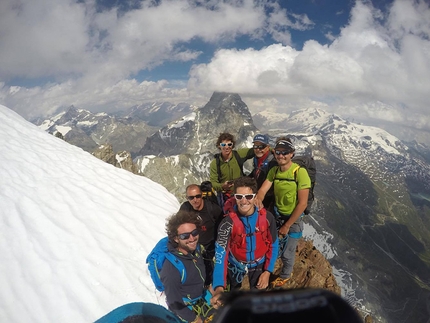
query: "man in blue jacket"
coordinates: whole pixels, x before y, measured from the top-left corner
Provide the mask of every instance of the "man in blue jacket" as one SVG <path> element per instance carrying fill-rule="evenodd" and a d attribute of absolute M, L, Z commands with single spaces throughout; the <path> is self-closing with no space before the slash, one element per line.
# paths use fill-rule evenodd
<path fill-rule="evenodd" d="M 227 276 L 230 284 L 230 289 L 240 288 L 244 275 L 248 274 L 250 289 L 267 289 L 269 282 L 270 274 L 273 273 L 278 253 L 278 238 L 276 224 L 274 216 L 263 208 L 259 210 L 254 204 L 257 191 L 257 185 L 254 179 L 247 177 L 242 177 L 235 180 L 234 184 L 236 205 L 230 209 L 229 213 L 221 222 L 218 229 L 218 234 L 215 246 L 215 267 L 213 277 L 213 283 L 214 293 L 211 302 L 214 306 L 227 286 Z"/>

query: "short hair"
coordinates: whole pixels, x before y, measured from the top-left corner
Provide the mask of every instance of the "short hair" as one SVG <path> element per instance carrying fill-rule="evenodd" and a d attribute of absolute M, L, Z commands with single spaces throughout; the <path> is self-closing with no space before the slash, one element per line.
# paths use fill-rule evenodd
<path fill-rule="evenodd" d="M 276 140 L 276 144 L 277 143 L 282 140 L 287 141 L 290 143 L 292 143 L 292 141 L 289 137 L 285 136 L 280 136 L 282 137 L 278 137 Z"/>
<path fill-rule="evenodd" d="M 235 192 L 237 192 L 237 188 L 242 187 L 250 187 L 253 193 L 257 193 L 258 189 L 257 188 L 257 184 L 256 180 L 247 176 L 242 176 L 244 177 L 240 177 L 235 180 L 234 181 L 234 188 Z"/>
<path fill-rule="evenodd" d="M 185 190 L 185 192 L 186 194 L 188 190 L 192 188 L 197 188 L 201 193 L 202 189 L 201 191 L 201 186 L 198 184 L 191 184 L 187 186 Z"/>
<path fill-rule="evenodd" d="M 232 148 L 236 147 L 235 146 L 235 139 L 233 135 L 229 133 L 220 133 L 219 137 L 218 138 L 216 144 L 217 149 L 218 147 L 222 141 L 226 140 L 230 140 L 233 144 Z"/>
<path fill-rule="evenodd" d="M 276 138 L 275 150 L 277 148 L 276 146 L 279 141 L 286 141 L 290 143 L 291 145 L 290 149 L 291 147 L 293 154 L 293 158 L 295 155 L 295 149 L 293 145 L 292 141 L 289 137 L 283 136 Z"/>
<path fill-rule="evenodd" d="M 201 230 L 201 219 L 197 213 L 193 211 L 180 210 L 171 216 L 167 219 L 166 228 L 166 232 L 168 237 L 171 242 L 175 242 L 174 239 L 178 234 L 178 227 L 183 224 L 188 223 L 195 224 L 198 230 Z"/>

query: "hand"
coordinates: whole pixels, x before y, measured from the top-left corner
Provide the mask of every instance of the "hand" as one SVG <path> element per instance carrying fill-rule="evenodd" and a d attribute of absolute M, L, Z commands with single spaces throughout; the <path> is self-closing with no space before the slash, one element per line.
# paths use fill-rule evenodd
<path fill-rule="evenodd" d="M 290 225 L 285 224 L 279 229 L 278 233 L 283 236 L 286 236 L 288 233 L 290 229 Z"/>
<path fill-rule="evenodd" d="M 266 271 L 264 271 L 259 277 L 256 287 L 258 288 L 256 289 L 266 289 L 268 287 L 270 275 L 270 272 Z"/>
<path fill-rule="evenodd" d="M 217 309 L 224 304 L 222 302 L 220 299 L 224 291 L 225 290 L 221 287 L 217 287 L 215 291 L 212 293 L 213 295 L 211 299 L 210 300 L 211 305 L 216 309 Z"/>
<path fill-rule="evenodd" d="M 203 323 L 202 317 L 201 319 L 198 315 L 195 320 L 190 323 Z"/>
<path fill-rule="evenodd" d="M 219 294 L 215 294 L 211 299 L 210 302 L 212 306 L 216 309 L 217 309 L 224 304 L 222 302 L 220 299 L 220 298 L 222 295 L 222 293 L 217 293 Z"/>
<path fill-rule="evenodd" d="M 225 192 L 226 191 L 230 190 L 231 186 L 232 188 L 234 184 L 233 185 L 233 181 L 227 181 L 222 184 L 222 188 Z"/>
<path fill-rule="evenodd" d="M 259 209 L 263 208 L 264 206 L 262 202 L 262 200 L 261 200 L 256 196 L 254 199 L 254 205 Z"/>

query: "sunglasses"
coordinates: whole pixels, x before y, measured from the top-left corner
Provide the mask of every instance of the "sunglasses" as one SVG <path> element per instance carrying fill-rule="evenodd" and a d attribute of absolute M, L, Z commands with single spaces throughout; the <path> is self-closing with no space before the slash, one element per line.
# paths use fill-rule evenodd
<path fill-rule="evenodd" d="M 257 194 L 234 194 L 235 199 L 238 200 L 243 200 L 241 199 L 246 198 L 248 200 L 252 200 L 255 196 Z"/>
<path fill-rule="evenodd" d="M 187 199 L 191 201 L 192 200 L 195 198 L 198 199 L 202 198 L 202 194 L 198 194 L 194 196 L 187 196 Z"/>
<path fill-rule="evenodd" d="M 183 234 L 178 234 L 178 238 L 181 240 L 186 240 L 190 238 L 190 235 L 194 236 L 192 237 L 197 237 L 195 236 L 199 235 L 199 231 L 198 229 L 194 229 L 192 232 L 182 233 Z"/>
<path fill-rule="evenodd" d="M 220 146 L 223 147 L 228 146 L 229 147 L 233 146 L 233 143 L 229 142 L 231 143 L 220 143 Z"/>
<path fill-rule="evenodd" d="M 261 150 L 266 148 L 268 146 L 266 145 L 253 145 L 253 149 L 260 149 Z"/>
<path fill-rule="evenodd" d="M 286 155 L 292 153 L 292 151 L 288 151 L 284 150 L 280 151 L 281 150 L 276 150 L 275 153 L 277 155 L 281 155 L 285 156 Z"/>

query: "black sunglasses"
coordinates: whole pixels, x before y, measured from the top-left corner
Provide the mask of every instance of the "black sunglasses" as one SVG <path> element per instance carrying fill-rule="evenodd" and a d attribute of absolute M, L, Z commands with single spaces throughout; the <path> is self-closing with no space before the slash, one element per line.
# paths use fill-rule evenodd
<path fill-rule="evenodd" d="M 194 236 L 192 237 L 197 237 L 195 236 L 199 235 L 199 231 L 198 229 L 194 229 L 192 232 L 182 233 L 183 234 L 178 234 L 178 238 L 181 240 L 186 240 L 190 238 L 190 235 Z"/>
<path fill-rule="evenodd" d="M 285 156 L 286 155 L 292 153 L 292 151 L 288 151 L 284 150 L 280 151 L 281 150 L 276 150 L 275 153 L 277 155 L 281 155 Z"/>
<path fill-rule="evenodd" d="M 191 201 L 192 200 L 195 198 L 199 199 L 202 198 L 202 194 L 198 194 L 194 196 L 187 196 L 187 199 Z"/>
<path fill-rule="evenodd" d="M 236 200 L 240 200 L 244 198 L 246 198 L 248 200 L 252 200 L 255 196 L 257 194 L 234 194 L 234 196 Z"/>
<path fill-rule="evenodd" d="M 260 149 L 261 150 L 266 148 L 268 146 L 266 145 L 253 145 L 253 149 Z"/>

